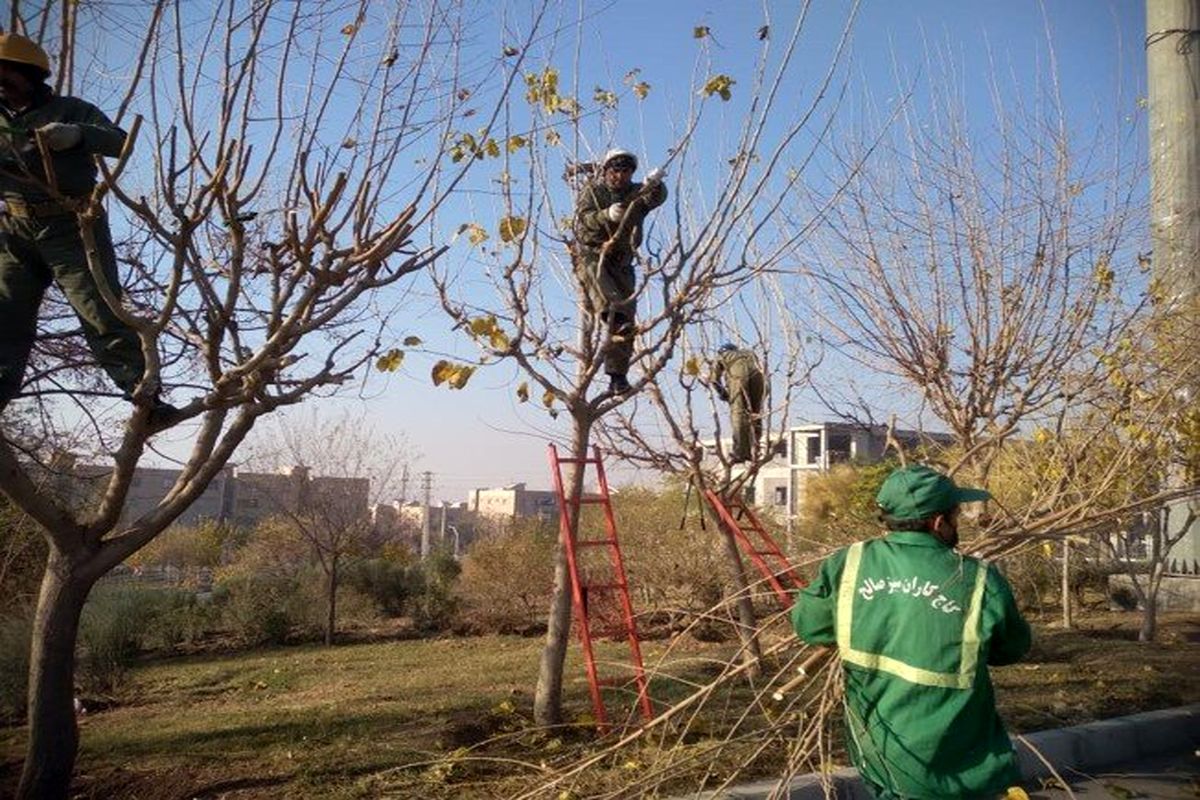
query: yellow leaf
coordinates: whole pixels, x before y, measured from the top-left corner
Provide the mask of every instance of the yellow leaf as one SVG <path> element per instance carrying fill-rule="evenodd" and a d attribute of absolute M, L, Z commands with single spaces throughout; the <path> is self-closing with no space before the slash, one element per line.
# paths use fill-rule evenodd
<path fill-rule="evenodd" d="M 526 145 L 527 141 L 524 137 L 517 135 L 513 135 L 508 138 L 507 145 L 507 149 L 509 153 L 513 153 Z"/>
<path fill-rule="evenodd" d="M 421 339 L 415 335 L 411 335 L 404 338 L 403 345 L 407 347 L 414 347 L 419 346 L 423 343 Z"/>
<path fill-rule="evenodd" d="M 708 79 L 701 91 L 705 96 L 710 96 L 715 93 L 719 95 L 723 101 L 728 101 L 731 97 L 730 87 L 737 82 L 727 75 L 719 74 Z"/>
<path fill-rule="evenodd" d="M 499 223 L 499 235 L 502 241 L 506 243 L 510 243 L 522 236 L 526 229 L 526 219 L 515 216 L 509 216 L 501 219 Z"/>
<path fill-rule="evenodd" d="M 696 26 L 693 30 L 693 38 L 698 39 L 702 39 L 708 36 L 710 32 L 709 26 Z"/>
<path fill-rule="evenodd" d="M 524 403 L 529 400 L 529 388 L 527 382 L 522 382 L 517 388 L 517 395 L 519 402 Z"/>
<path fill-rule="evenodd" d="M 499 156 L 501 151 L 497 142 L 493 138 L 488 138 L 484 144 L 483 149 L 486 154 L 487 155 L 494 158 Z"/>
<path fill-rule="evenodd" d="M 437 362 L 431 370 L 431 378 L 435 386 L 437 386 L 449 379 L 455 368 L 451 362 L 443 359 Z"/>
<path fill-rule="evenodd" d="M 686 374 L 695 377 L 700 374 L 700 365 L 699 360 L 695 355 L 686 360 L 684 369 Z"/>
<path fill-rule="evenodd" d="M 542 403 L 546 408 L 550 409 L 552 408 L 556 398 L 554 392 L 547 390 L 543 394 L 542 399 Z"/>
<path fill-rule="evenodd" d="M 480 244 L 489 238 L 485 229 L 473 221 L 459 226 L 457 234 L 467 233 L 468 242 L 473 246 Z"/>
<path fill-rule="evenodd" d="M 391 349 L 377 360 L 376 366 L 379 371 L 388 372 L 394 372 L 399 369 L 404 359 L 405 353 L 398 349 Z M 407 338 L 404 344 L 408 344 Z"/>
<path fill-rule="evenodd" d="M 595 87 L 593 100 L 607 108 L 615 108 L 618 103 L 618 99 L 615 93 L 600 87 Z"/>
<path fill-rule="evenodd" d="M 351 137 L 347 137 L 341 144 L 342 148 L 347 149 L 352 149 L 357 146 L 357 140 Z"/>
<path fill-rule="evenodd" d="M 640 99 L 644 99 L 649 93 L 651 86 L 648 82 L 643 81 L 634 85 L 632 89 L 635 95 Z"/>
<path fill-rule="evenodd" d="M 454 389 L 460 389 L 464 388 L 476 368 L 468 365 L 457 365 L 451 375 L 447 380 L 448 386 Z"/>
<path fill-rule="evenodd" d="M 358 24 L 351 23 L 346 25 L 341 28 L 341 33 L 348 36 L 355 34 L 358 29 Z"/>
<path fill-rule="evenodd" d="M 547 144 L 552 145 L 556 145 L 560 143 L 561 137 L 557 131 L 553 130 L 546 131 L 545 139 Z"/>
<path fill-rule="evenodd" d="M 1009 787 L 1005 796 L 1005 800 L 1031 800 L 1022 787 Z"/>

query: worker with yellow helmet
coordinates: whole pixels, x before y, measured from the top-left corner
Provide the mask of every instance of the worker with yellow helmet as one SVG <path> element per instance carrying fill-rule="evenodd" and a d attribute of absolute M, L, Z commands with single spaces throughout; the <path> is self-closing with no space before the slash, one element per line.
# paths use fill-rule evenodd
<path fill-rule="evenodd" d="M 92 354 L 128 398 L 143 376 L 145 363 L 138 335 L 110 309 L 90 271 L 71 201 L 85 199 L 97 183 L 96 156 L 119 157 L 127 135 L 92 104 L 77 98 L 56 95 L 46 81 L 51 73 L 50 59 L 44 49 L 26 36 L 0 33 L 0 200 L 4 206 L 0 218 L 0 410 L 18 394 L 36 334 L 38 307 L 52 280 L 57 283 L 77 314 Z M 102 215 L 93 227 L 103 274 L 114 295 L 120 296 L 116 258 L 107 221 Z M 155 394 L 151 399 L 150 425 L 162 427 L 178 412 Z M 54 175 L 48 177 L 38 139 L 49 152 Z"/>

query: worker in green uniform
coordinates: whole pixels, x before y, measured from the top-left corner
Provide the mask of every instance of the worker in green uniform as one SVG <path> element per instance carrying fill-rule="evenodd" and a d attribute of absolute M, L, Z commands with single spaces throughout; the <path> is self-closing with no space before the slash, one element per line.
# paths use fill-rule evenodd
<path fill-rule="evenodd" d="M 607 327 L 610 342 L 605 354 L 605 370 L 610 379 L 609 393 L 622 395 L 630 390 L 627 375 L 634 347 L 636 302 L 635 254 L 642 241 L 644 220 L 648 212 L 664 203 L 667 197 L 663 169 L 651 170 L 645 183 L 631 181 L 639 163 L 635 155 L 622 149 L 611 149 L 601 163 L 599 176 L 585 184 L 576 199 L 575 214 L 576 247 L 574 269 L 583 289 L 588 311 L 597 314 Z"/>
<path fill-rule="evenodd" d="M 119 156 L 127 136 L 96 107 L 80 99 L 56 95 L 45 81 L 50 75 L 49 55 L 35 42 L 17 34 L 0 34 L 0 200 L 4 206 L 0 218 L 0 410 L 18 394 L 36 334 L 37 314 L 43 295 L 52 280 L 58 284 L 80 321 L 89 348 L 116 385 L 129 397 L 144 374 L 145 364 L 138 335 L 114 313 L 103 297 L 89 269 L 71 200 L 86 198 L 97 183 L 95 156 Z M 115 295 L 120 297 L 116 259 L 106 218 L 100 217 L 92 225 L 105 280 Z M 154 393 L 150 398 L 150 427 L 165 427 L 179 412 Z M 37 140 L 39 135 L 51 154 L 53 175 L 48 177 Z M 52 179 L 65 203 L 51 195 Z"/>
<path fill-rule="evenodd" d="M 733 343 L 725 342 L 718 350 L 712 373 L 713 388 L 722 400 L 729 403 L 733 438 L 731 463 L 748 462 L 762 437 L 762 411 L 765 387 L 764 375 L 757 357 L 749 350 L 737 348 Z"/>
<path fill-rule="evenodd" d="M 906 466 L 890 473 L 876 499 L 889 533 L 883 538 L 858 543 L 835 553 L 822 563 L 817 579 L 798 594 L 792 613 L 793 628 L 805 642 L 836 645 L 844 669 L 846 719 L 851 756 L 865 783 L 880 800 L 947 800 L 996 797 L 1020 781 L 1013 747 L 997 712 L 988 666 L 1016 663 L 1031 645 L 1030 629 L 1017 608 L 1008 583 L 993 564 L 956 553 L 960 504 L 990 498 L 985 490 L 959 487 L 948 477 L 925 466 Z"/>

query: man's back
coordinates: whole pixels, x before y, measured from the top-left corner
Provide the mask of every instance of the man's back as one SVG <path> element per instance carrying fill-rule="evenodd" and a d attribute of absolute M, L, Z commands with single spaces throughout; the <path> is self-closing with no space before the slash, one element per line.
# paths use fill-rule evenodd
<path fill-rule="evenodd" d="M 882 539 L 854 545 L 827 558 L 816 581 L 797 598 L 792 617 L 798 634 L 810 643 L 837 644 L 845 668 L 847 725 L 854 762 L 868 781 L 914 799 L 978 797 L 1002 790 L 1017 779 L 1010 741 L 997 714 L 987 665 L 1013 663 L 1029 649 L 1030 630 L 1016 608 L 1009 587 L 997 570 L 976 559 L 962 556 L 926 532 L 894 532 Z"/>

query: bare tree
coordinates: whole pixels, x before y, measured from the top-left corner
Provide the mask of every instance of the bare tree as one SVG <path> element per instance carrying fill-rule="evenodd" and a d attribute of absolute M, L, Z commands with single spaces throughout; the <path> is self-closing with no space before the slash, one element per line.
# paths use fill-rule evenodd
<path fill-rule="evenodd" d="M 292 503 L 281 497 L 276 498 L 277 517 L 285 519 L 308 545 L 325 578 L 326 618 L 324 641 L 327 646 L 335 643 L 337 598 L 342 568 L 347 560 L 367 548 L 372 531 L 371 506 L 394 494 L 395 482 L 410 457 L 407 446 L 397 437 L 382 435 L 348 413 L 334 420 L 323 420 L 314 414 L 298 418 L 283 418 L 278 425 L 279 438 L 261 442 L 262 455 L 274 454 L 277 466 L 284 462 L 300 469 L 305 481 L 301 495 Z"/>
<path fill-rule="evenodd" d="M 225 0 L 198 17 L 189 4 L 160 0 L 144 7 L 52 3 L 12 10 L 16 28 L 37 33 L 58 56 L 58 85 L 69 90 L 77 77 L 125 76 L 120 83 L 91 86 L 92 96 L 106 95 L 129 132 L 124 151 L 88 198 L 75 204 L 81 237 L 88 247 L 105 200 L 110 198 L 131 276 L 128 305 L 106 290 L 105 301 L 139 336 L 148 369 L 133 395 L 139 403 L 121 425 L 126 406 L 106 407 L 85 391 L 73 393 L 72 373 L 42 363 L 30 371 L 23 392 L 48 420 L 82 416 L 94 449 L 111 457 L 112 469 L 97 505 L 78 512 L 38 487 L 33 465 L 48 456 L 6 424 L 0 447 L 0 489 L 40 526 L 50 549 L 36 612 L 29 684 L 29 742 L 19 797 L 66 797 L 78 742 L 72 704 L 74 652 L 80 611 L 97 579 L 158 535 L 200 495 L 264 414 L 349 385 L 386 347 L 402 297 L 390 291 L 445 252 L 431 231 L 434 215 L 470 165 L 447 168 L 440 156 L 464 101 L 492 82 L 489 64 L 463 63 L 464 14 L 454 2 L 315 4 Z M 191 448 L 173 487 L 156 507 L 135 519 L 121 520 L 128 489 L 152 433 L 144 401 L 161 385 L 181 387 L 197 394 L 181 410 Z M 93 59 L 75 43 L 131 36 L 95 58 L 117 60 L 122 69 L 81 71 Z M 500 83 L 481 106 L 484 118 L 498 114 L 509 84 Z"/>
<path fill-rule="evenodd" d="M 1094 354 L 1113 349 L 1144 302 L 1136 296 L 1148 262 L 1135 254 L 1145 217 L 1141 164 L 1126 139 L 1133 131 L 1096 126 L 1093 140 L 1078 142 L 1062 110 L 1053 76 L 1034 102 L 1022 103 L 1020 94 L 992 84 L 993 114 L 988 127 L 970 123 L 948 56 L 929 59 L 928 73 L 951 76 L 928 87 L 928 108 L 908 101 L 882 138 L 867 138 L 878 155 L 859 171 L 828 214 L 819 249 L 807 266 L 830 347 L 870 374 L 889 376 L 920 396 L 920 403 L 949 428 L 963 447 L 956 469 L 968 466 L 984 478 L 998 448 L 1025 424 L 1049 416 L 1105 379 L 1105 370 Z M 843 158 L 853 158 L 868 145 L 850 146 Z"/>
<path fill-rule="evenodd" d="M 611 145 L 611 126 L 622 104 L 636 104 L 657 88 L 634 67 L 622 86 L 596 89 L 589 103 L 579 96 L 579 85 L 593 85 L 586 75 L 563 78 L 550 53 L 546 66 L 524 73 L 528 105 L 509 107 L 504 128 L 461 139 L 461 153 L 483 158 L 492 152 L 500 163 L 497 205 L 499 248 L 487 247 L 488 231 L 476 223 L 464 223 L 461 231 L 478 245 L 480 268 L 469 275 L 435 269 L 442 305 L 453 320 L 479 343 L 485 362 L 511 361 L 526 379 L 516 388 L 519 399 L 538 398 L 553 417 L 562 409 L 569 420 L 568 455 L 579 460 L 588 454 L 596 422 L 652 386 L 677 354 L 687 330 L 710 317 L 722 302 L 767 276 L 808 231 L 786 231 L 780 217 L 787 198 L 799 194 L 803 170 L 824 133 L 837 100 L 841 61 L 854 11 L 850 10 L 841 39 L 829 46 L 830 65 L 797 109 L 790 101 L 800 82 L 792 56 L 805 44 L 807 13 L 802 9 L 778 25 L 768 18 L 759 33 L 759 59 L 750 77 L 720 73 L 707 28 L 697 28 L 699 82 L 687 90 L 691 98 L 662 164 L 671 172 L 670 199 L 652 217 L 631 300 L 638 307 L 632 362 L 632 392 L 616 396 L 594 385 L 613 342 L 606 325 L 599 324 L 582 297 L 571 256 L 575 236 L 568 196 L 557 177 L 565 173 L 571 189 L 587 178 L 587 160 Z M 535 699 L 535 717 L 541 725 L 562 722 L 562 673 L 572 612 L 567 557 L 561 543 L 556 556 L 555 584 Z M 723 141 L 709 121 L 717 106 L 738 96 L 738 129 Z M 565 478 L 569 498 L 580 497 L 584 466 L 576 461 Z M 473 367 L 448 363 L 445 375 L 461 384 Z M 580 521 L 572 503 L 567 535 L 575 535 Z"/>

